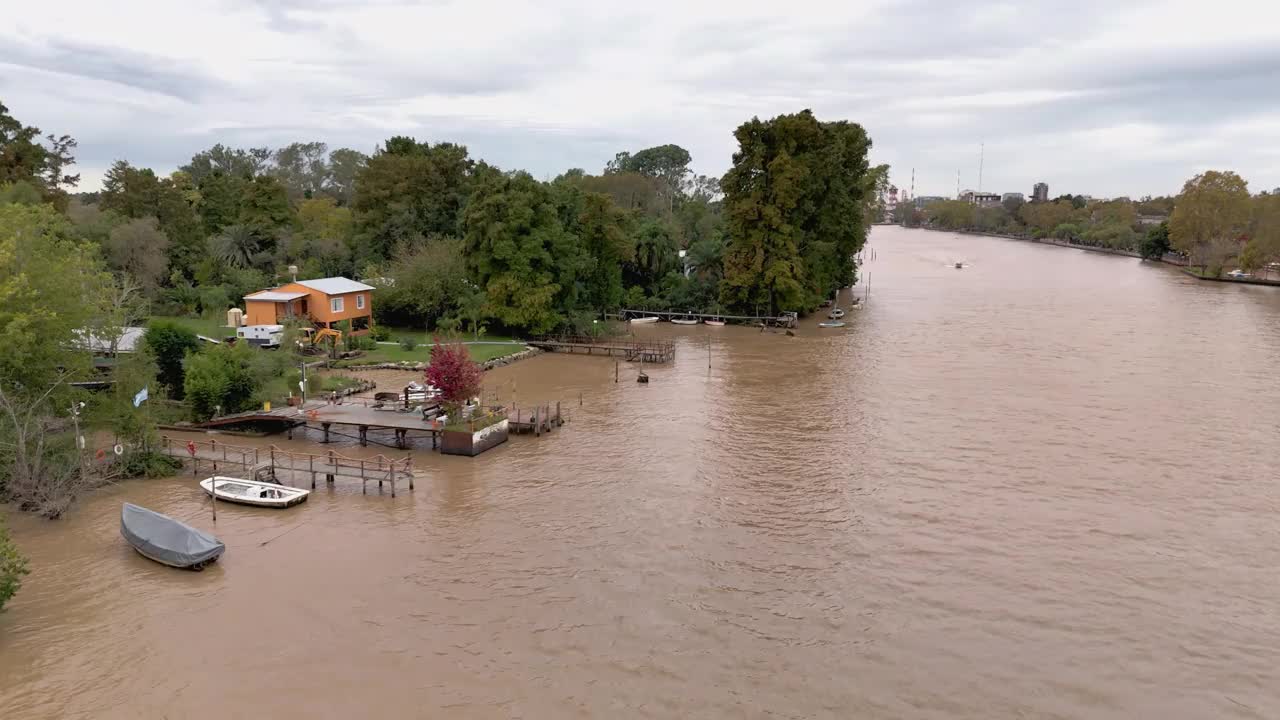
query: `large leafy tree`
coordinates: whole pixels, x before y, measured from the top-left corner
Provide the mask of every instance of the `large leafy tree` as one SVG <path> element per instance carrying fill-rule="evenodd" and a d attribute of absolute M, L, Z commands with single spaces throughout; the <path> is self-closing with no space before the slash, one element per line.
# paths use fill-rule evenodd
<path fill-rule="evenodd" d="M 509 327 L 535 333 L 546 333 L 565 319 L 557 312 L 556 302 L 561 286 L 556 282 L 557 268 L 553 248 L 562 243 L 565 232 L 548 188 L 523 171 L 506 176 L 496 169 L 483 166 L 477 170 L 477 182 L 464 216 L 465 244 L 469 267 L 478 284 L 487 294 L 489 314 Z"/>
<path fill-rule="evenodd" d="M 251 148 L 247 150 L 227 147 L 220 143 L 193 156 L 190 162 L 179 169 L 188 174 L 194 183 L 200 184 L 208 177 L 214 174 L 219 174 L 243 178 L 248 178 L 259 174 L 266 170 L 273 153 L 269 148 Z"/>
<path fill-rule="evenodd" d="M 1207 171 L 1187 181 L 1177 199 L 1169 224 L 1171 245 L 1201 265 L 1219 261 L 1229 254 L 1248 227 L 1252 209 L 1246 181 L 1234 172 Z"/>
<path fill-rule="evenodd" d="M 354 205 L 357 227 L 357 253 L 362 261 L 375 261 L 387 258 L 391 249 L 401 242 L 414 242 L 431 235 L 449 235 L 458 232 L 461 213 L 469 192 L 471 173 L 474 165 L 464 146 L 447 143 L 432 145 L 399 135 L 388 140 L 381 151 L 367 161 L 356 177 Z"/>
<path fill-rule="evenodd" d="M 590 192 L 582 200 L 581 211 L 577 220 L 577 229 L 589 266 L 586 270 L 584 282 L 586 288 L 585 301 L 588 306 L 600 312 L 618 308 L 623 298 L 622 273 L 622 264 L 631 254 L 627 235 L 624 229 L 625 217 L 613 204 L 607 196 Z"/>
<path fill-rule="evenodd" d="M 25 125 L 10 115 L 7 107 L 0 102 L 0 187 L 16 183 L 26 183 L 38 188 L 46 200 L 52 201 L 60 208 L 66 208 L 67 191 L 79 184 L 79 174 L 67 174 L 66 169 L 75 163 L 72 153 L 78 143 L 68 135 L 47 134 L 42 140 L 39 128 Z"/>
<path fill-rule="evenodd" d="M 144 338 L 147 350 L 152 356 L 157 366 L 157 378 L 173 399 L 182 399 L 184 395 L 184 361 L 187 354 L 197 350 L 199 341 L 195 333 L 185 326 L 173 321 L 161 320 L 154 320 L 148 325 Z"/>
<path fill-rule="evenodd" d="M 686 178 L 690 175 L 689 164 L 691 160 L 690 152 L 674 143 L 644 149 L 634 153 L 626 152 L 618 153 L 606 168 L 606 174 L 633 173 L 658 180 L 667 213 L 673 211 L 676 199 L 683 193 Z"/>
<path fill-rule="evenodd" d="M 77 238 L 72 224 L 51 205 L 0 205 L 0 335 L 5 339 L 0 345 L 0 444 L 5 448 L 0 465 L 0 491 L 27 507 L 57 516 L 71 497 L 61 492 L 75 476 L 75 463 L 54 449 L 56 439 L 47 432 L 53 418 L 67 412 L 76 393 L 69 383 L 90 373 L 90 356 L 83 343 L 86 333 L 103 313 L 103 302 L 110 295 L 111 277 L 100 267 L 95 247 Z"/>
<path fill-rule="evenodd" d="M 270 174 L 279 179 L 285 188 L 291 201 L 296 202 L 304 198 L 318 197 L 330 184 L 330 169 L 327 159 L 328 146 L 322 142 L 296 142 L 276 150 L 273 155 L 273 165 L 270 170 Z"/>
<path fill-rule="evenodd" d="M 755 118 L 739 127 L 734 134 L 740 144 L 731 168 L 722 180 L 730 238 L 725 257 L 725 276 L 721 291 L 722 302 L 734 308 L 805 309 L 853 277 L 853 256 L 865 240 L 863 199 L 868 190 L 866 153 L 871 143 L 860 126 L 848 122 L 820 123 L 809 110 L 764 121 Z"/>
<path fill-rule="evenodd" d="M 108 264 L 115 270 L 126 274 L 137 280 L 145 290 L 154 292 L 169 276 L 167 251 L 169 246 L 169 239 L 159 227 L 155 218 L 147 217 L 125 221 L 111 230 L 104 245 Z"/>
<path fill-rule="evenodd" d="M 325 188 L 326 193 L 335 199 L 339 205 L 346 206 L 350 204 L 355 194 L 356 178 L 369 159 L 364 153 L 348 148 L 341 148 L 331 152 L 329 156 L 329 174 L 327 184 Z"/>

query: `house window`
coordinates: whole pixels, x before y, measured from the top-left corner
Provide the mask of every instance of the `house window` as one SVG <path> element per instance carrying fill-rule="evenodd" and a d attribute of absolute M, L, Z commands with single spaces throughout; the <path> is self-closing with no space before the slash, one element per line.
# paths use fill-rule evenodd
<path fill-rule="evenodd" d="M 355 296 L 356 300 L 356 305 L 357 309 L 365 309 L 365 298 L 363 294 L 359 294 Z"/>
<path fill-rule="evenodd" d="M 344 310 L 344 299 L 340 297 L 335 298 L 331 298 L 331 313 L 342 313 Z"/>

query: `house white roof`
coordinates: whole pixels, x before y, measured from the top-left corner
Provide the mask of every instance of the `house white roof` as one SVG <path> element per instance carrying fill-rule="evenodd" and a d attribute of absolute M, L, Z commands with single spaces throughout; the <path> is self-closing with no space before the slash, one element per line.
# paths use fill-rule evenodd
<path fill-rule="evenodd" d="M 354 292 L 374 290 L 373 286 L 362 283 L 343 277 L 333 277 L 311 280 L 299 280 L 297 284 L 328 295 L 337 295 Z"/>
<path fill-rule="evenodd" d="M 260 291 L 243 297 L 247 300 L 277 302 L 286 302 L 307 296 L 307 293 L 303 292 Z"/>
<path fill-rule="evenodd" d="M 116 351 L 127 353 L 136 352 L 147 328 L 139 327 L 119 327 L 120 334 L 116 340 Z M 111 348 L 111 338 L 107 336 L 100 336 L 86 330 L 76 330 L 78 345 L 93 352 L 108 352 Z"/>

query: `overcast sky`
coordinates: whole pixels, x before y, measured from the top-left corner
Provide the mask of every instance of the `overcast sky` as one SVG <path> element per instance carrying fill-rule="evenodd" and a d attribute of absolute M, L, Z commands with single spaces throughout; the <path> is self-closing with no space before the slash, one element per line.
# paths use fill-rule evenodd
<path fill-rule="evenodd" d="M 637 3 L 561 0 L 501 3 L 478 0 L 278 0 L 142 1 L 59 0 L 7 4 L 0 30 L 0 99 L 21 121 L 78 138 L 83 189 L 97 189 L 103 170 L 118 158 L 167 173 L 209 145 L 278 146 L 296 140 L 319 140 L 368 152 L 392 134 L 466 143 L 475 157 L 547 178 L 573 166 L 597 172 L 616 151 L 672 142 L 690 149 L 696 172 L 720 175 L 731 163 L 734 127 L 746 119 L 812 108 L 821 119 L 848 119 L 865 125 L 874 142 L 871 161 L 890 163 L 894 181 L 906 189 L 914 166 L 917 194 L 955 195 L 958 169 L 963 188 L 978 188 L 979 145 L 985 141 L 984 190 L 1030 192 L 1032 182 L 1048 181 L 1051 191 L 1107 196 L 1175 193 L 1185 179 L 1204 169 L 1235 169 L 1257 190 L 1280 186 L 1280 3 L 1229 0 L 956 2 L 949 0 L 813 2 L 661 0 Z"/>

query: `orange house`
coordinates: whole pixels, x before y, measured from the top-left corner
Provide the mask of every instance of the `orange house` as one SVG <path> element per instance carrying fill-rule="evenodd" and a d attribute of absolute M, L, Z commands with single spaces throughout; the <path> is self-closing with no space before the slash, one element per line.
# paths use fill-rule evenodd
<path fill-rule="evenodd" d="M 299 319 L 307 320 L 319 327 L 330 328 L 342 321 L 350 321 L 351 334 L 366 334 L 373 323 L 371 297 L 374 287 L 342 277 L 333 277 L 311 280 L 295 281 L 270 290 L 261 291 L 244 297 L 246 306 L 245 323 L 249 325 L 283 324 L 286 320 Z"/>

